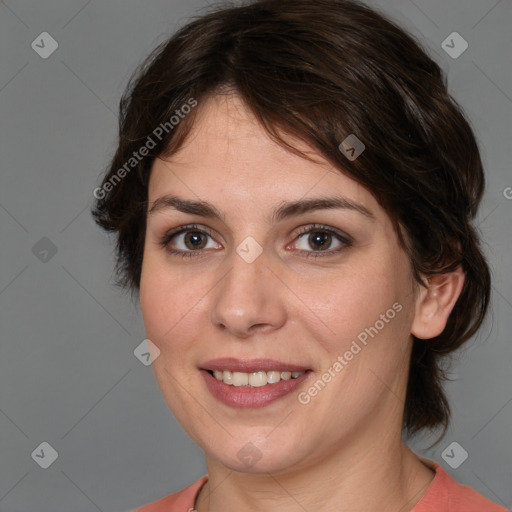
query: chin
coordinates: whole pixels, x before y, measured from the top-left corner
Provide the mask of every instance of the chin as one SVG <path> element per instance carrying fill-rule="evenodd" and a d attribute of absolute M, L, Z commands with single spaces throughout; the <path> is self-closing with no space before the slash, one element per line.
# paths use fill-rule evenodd
<path fill-rule="evenodd" d="M 222 451 L 208 449 L 206 452 L 210 457 L 230 470 L 242 473 L 268 475 L 268 473 L 275 474 L 286 472 L 292 468 L 296 469 L 300 465 L 301 454 L 297 453 L 292 446 L 288 446 L 283 442 L 276 438 L 273 443 L 267 442 L 263 442 L 256 444 L 247 440 L 235 443 L 230 442 Z"/>

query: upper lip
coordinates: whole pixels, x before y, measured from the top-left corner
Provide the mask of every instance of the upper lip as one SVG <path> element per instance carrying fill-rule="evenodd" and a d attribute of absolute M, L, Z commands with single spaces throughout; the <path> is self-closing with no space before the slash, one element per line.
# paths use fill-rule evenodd
<path fill-rule="evenodd" d="M 207 361 L 201 365 L 201 368 L 207 370 L 213 370 L 251 373 L 261 371 L 287 371 L 291 372 L 300 371 L 306 371 L 310 369 L 306 366 L 269 359 L 247 359 L 225 358 L 220 358 L 208 361 Z"/>

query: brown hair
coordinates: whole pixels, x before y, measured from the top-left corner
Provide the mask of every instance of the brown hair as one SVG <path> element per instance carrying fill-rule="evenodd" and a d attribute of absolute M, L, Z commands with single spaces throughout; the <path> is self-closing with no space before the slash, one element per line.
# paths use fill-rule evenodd
<path fill-rule="evenodd" d="M 441 366 L 442 358 L 462 345 L 478 330 L 488 308 L 491 276 L 472 223 L 484 189 L 484 176 L 477 143 L 464 113 L 448 93 L 444 74 L 413 37 L 382 15 L 358 2 L 346 0 L 264 0 L 235 5 L 222 5 L 190 22 L 153 52 L 131 78 L 120 104 L 119 144 L 101 185 L 95 192 L 96 202 L 93 214 L 100 227 L 117 234 L 117 282 L 137 293 L 140 280 L 146 221 L 148 179 L 154 158 L 178 150 L 192 126 L 198 108 L 183 109 L 194 100 L 199 106 L 209 96 L 227 89 L 238 93 L 274 140 L 295 152 L 283 139 L 282 134 L 291 134 L 308 143 L 341 171 L 371 191 L 393 221 L 401 244 L 410 257 L 415 279 L 452 270 L 461 265 L 465 274 L 465 285 L 442 334 L 428 341 L 414 339 L 403 422 L 404 428 L 411 434 L 421 429 L 448 425 L 450 409 L 441 384 L 446 377 Z M 338 147 L 349 134 L 355 134 L 366 146 L 360 157 L 350 160 Z M 148 150 L 143 158 L 131 160 L 143 145 Z M 169 121 L 173 117 L 179 116 L 178 124 Z"/>

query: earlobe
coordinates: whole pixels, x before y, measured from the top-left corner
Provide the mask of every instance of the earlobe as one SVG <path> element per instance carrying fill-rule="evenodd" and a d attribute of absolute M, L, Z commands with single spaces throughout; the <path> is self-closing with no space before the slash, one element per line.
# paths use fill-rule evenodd
<path fill-rule="evenodd" d="M 411 334 L 420 339 L 430 339 L 435 337 L 442 333 L 446 325 L 449 316 L 462 290 L 465 276 L 460 265 L 457 269 L 451 272 L 431 276 L 427 278 L 425 286 L 420 288 L 416 301 L 416 307 L 415 314 L 411 329 Z"/>

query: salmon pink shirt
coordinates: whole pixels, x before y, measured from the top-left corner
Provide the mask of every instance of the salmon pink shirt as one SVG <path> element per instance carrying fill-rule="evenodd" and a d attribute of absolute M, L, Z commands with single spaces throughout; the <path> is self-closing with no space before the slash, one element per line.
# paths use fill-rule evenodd
<path fill-rule="evenodd" d="M 435 472 L 435 476 L 424 495 L 410 512 L 508 512 L 507 509 L 490 501 L 472 489 L 458 483 L 442 469 L 440 465 L 432 461 L 425 461 Z M 185 489 L 137 509 L 131 512 L 193 512 L 195 500 L 201 488 L 208 479 L 206 475 Z"/>

